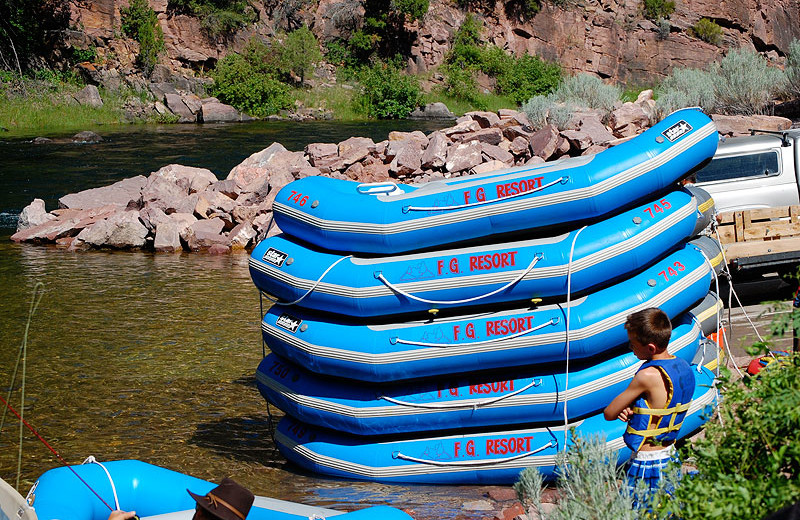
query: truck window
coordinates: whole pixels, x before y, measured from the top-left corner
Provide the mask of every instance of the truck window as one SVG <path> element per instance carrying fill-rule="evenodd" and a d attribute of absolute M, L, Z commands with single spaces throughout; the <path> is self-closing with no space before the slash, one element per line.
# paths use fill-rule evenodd
<path fill-rule="evenodd" d="M 778 153 L 774 151 L 767 152 L 744 155 L 714 158 L 709 164 L 696 173 L 697 182 L 706 182 L 736 180 L 751 177 L 779 175 Z"/>

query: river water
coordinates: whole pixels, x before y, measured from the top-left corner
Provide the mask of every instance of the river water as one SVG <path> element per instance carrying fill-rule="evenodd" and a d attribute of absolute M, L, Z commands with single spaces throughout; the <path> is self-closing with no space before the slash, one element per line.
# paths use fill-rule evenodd
<path fill-rule="evenodd" d="M 391 130 L 433 130 L 449 123 L 396 122 L 367 124 L 315 123 L 263 123 L 221 126 L 130 127 L 116 130 L 98 129 L 107 141 L 89 146 L 58 141 L 40 146 L 23 140 L 0 142 L 0 283 L 0 391 L 5 399 L 25 332 L 34 289 L 40 282 L 45 290 L 28 332 L 24 384 L 26 420 L 70 463 L 79 463 L 90 454 L 101 460 L 135 458 L 214 481 L 231 475 L 257 494 L 340 509 L 387 503 L 413 511 L 416 519 L 476 519 L 488 514 L 461 509 L 464 502 L 481 499 L 485 487 L 389 485 L 319 478 L 287 464 L 271 441 L 267 406 L 255 387 L 254 372 L 261 358 L 259 295 L 249 279 L 246 254 L 215 256 L 200 254 L 159 255 L 143 252 L 70 252 L 54 247 L 10 243 L 17 213 L 36 196 L 45 200 L 48 210 L 55 208 L 59 196 L 140 174 L 144 175 L 172 162 L 209 168 L 221 178 L 244 158 L 278 140 L 290 150 L 300 150 L 309 142 L 338 142 L 357 134 L 383 140 Z M 28 430 L 23 431 L 20 488 L 24 493 L 40 473 L 60 463 Z M 14 485 L 17 478 L 19 423 L 9 412 L 0 433 L 0 477 Z M 19 374 L 12 390 L 12 405 L 19 409 L 23 387 Z"/>

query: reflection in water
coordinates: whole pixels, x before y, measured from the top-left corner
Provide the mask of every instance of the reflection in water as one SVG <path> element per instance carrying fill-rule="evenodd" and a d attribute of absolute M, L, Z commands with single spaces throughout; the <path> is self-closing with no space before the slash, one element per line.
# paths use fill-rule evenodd
<path fill-rule="evenodd" d="M 91 454 L 102 460 L 136 458 L 214 481 L 230 474 L 259 494 L 306 503 L 345 509 L 389 501 L 395 505 L 415 511 L 416 518 L 481 518 L 480 514 L 461 511 L 462 502 L 482 497 L 480 487 L 393 486 L 318 478 L 288 465 L 272 443 L 266 406 L 255 386 L 254 373 L 261 358 L 259 302 L 247 270 L 247 255 L 156 255 L 147 253 L 69 252 L 57 248 L 14 244 L 0 235 L 0 286 L 4 291 L 0 306 L 0 390 L 5 398 L 23 335 L 33 287 L 41 280 L 46 291 L 31 325 L 28 344 L 25 417 L 69 463 L 78 463 Z M 21 488 L 26 491 L 38 475 L 60 463 L 29 431 L 24 433 Z M 0 438 L 0 477 L 12 483 L 16 480 L 18 424 L 7 417 Z M 11 402 L 18 408 L 21 388 L 18 379 Z"/>

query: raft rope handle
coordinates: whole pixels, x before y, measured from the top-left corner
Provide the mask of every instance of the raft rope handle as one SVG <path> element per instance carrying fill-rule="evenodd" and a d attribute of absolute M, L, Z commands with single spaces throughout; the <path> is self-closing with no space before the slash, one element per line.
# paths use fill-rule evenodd
<path fill-rule="evenodd" d="M 337 265 L 344 260 L 354 257 L 352 255 L 348 255 L 339 258 L 328 267 L 311 286 L 306 293 L 297 299 L 291 302 L 283 302 L 270 296 L 262 291 L 260 291 L 261 295 L 273 303 L 283 305 L 293 305 L 299 303 L 315 290 L 327 274 Z"/>
<path fill-rule="evenodd" d="M 114 481 L 106 467 L 101 463 L 92 455 L 91 455 L 85 459 L 82 464 L 97 464 L 103 469 L 107 476 L 109 480 L 114 498 L 115 505 L 117 510 L 121 510 L 121 509 L 116 489 Z"/>
<path fill-rule="evenodd" d="M 533 381 L 524 387 L 510 393 L 500 396 L 471 404 L 449 403 L 432 403 L 428 404 L 403 401 L 389 397 L 384 395 L 378 396 L 378 399 L 387 401 L 391 403 L 414 408 L 431 409 L 471 409 L 475 410 L 479 407 L 487 406 L 516 395 L 530 388 L 543 385 L 543 379 L 533 379 Z"/>
<path fill-rule="evenodd" d="M 509 336 L 469 343 L 452 344 L 444 343 L 431 343 L 406 340 L 396 337 L 389 338 L 390 344 L 394 345 L 399 343 L 409 345 L 427 347 L 437 347 L 446 348 L 470 345 L 471 346 L 494 343 L 513 339 L 530 333 L 536 331 L 549 325 L 551 326 L 559 323 L 559 318 L 555 317 L 550 320 L 530 329 L 519 332 Z"/>
<path fill-rule="evenodd" d="M 19 418 L 24 425 L 26 427 L 56 456 L 58 460 L 74 474 L 102 503 L 107 506 L 111 512 L 115 510 L 77 473 L 49 443 L 25 420 L 21 418 L 20 413 L 15 410 L 4 398 L 0 396 L 0 400 L 13 414 Z"/>
<path fill-rule="evenodd" d="M 403 191 L 393 182 L 388 181 L 386 182 L 362 183 L 356 187 L 356 191 L 360 194 L 371 195 L 390 194 L 396 191 Z"/>
<path fill-rule="evenodd" d="M 376 271 L 373 276 L 393 291 L 410 299 L 424 303 L 440 305 L 457 305 L 471 302 L 492 296 L 509 288 L 516 284 L 526 276 L 543 257 L 542 253 L 537 253 L 527 268 L 513 280 L 501 287 L 488 293 L 460 300 L 449 300 L 443 301 L 431 300 L 419 297 L 405 291 L 390 282 L 383 276 L 382 271 Z"/>
<path fill-rule="evenodd" d="M 496 202 L 519 197 L 543 190 L 557 184 L 564 184 L 569 180 L 569 176 L 563 176 L 544 185 L 529 190 L 505 197 L 452 206 L 430 207 L 424 207 L 406 206 L 402 208 L 403 213 L 407 213 L 411 211 L 438 211 L 462 209 L 490 204 Z"/>
<path fill-rule="evenodd" d="M 456 467 L 467 466 L 485 466 L 505 463 L 524 458 L 535 454 L 543 450 L 558 445 L 551 440 L 546 444 L 534 450 L 524 453 L 502 459 L 497 459 L 477 461 L 470 460 L 456 461 L 439 461 L 427 459 L 423 459 L 411 456 L 405 455 L 398 451 L 392 453 L 392 458 L 419 463 L 445 467 L 450 466 Z"/>
<path fill-rule="evenodd" d="M 581 232 L 588 227 L 584 226 L 577 231 L 573 239 L 570 250 L 567 275 L 567 295 L 566 305 L 567 309 L 565 327 L 565 342 L 566 352 L 565 375 L 564 404 L 563 408 L 564 426 L 564 444 L 563 449 L 567 450 L 568 432 L 568 419 L 567 410 L 568 406 L 569 372 L 570 350 L 571 300 L 571 282 L 573 258 L 576 241 Z"/>

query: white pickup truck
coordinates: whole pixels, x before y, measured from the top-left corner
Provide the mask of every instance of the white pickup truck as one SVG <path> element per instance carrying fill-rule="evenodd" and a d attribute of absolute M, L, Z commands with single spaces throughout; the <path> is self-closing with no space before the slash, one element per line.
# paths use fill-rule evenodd
<path fill-rule="evenodd" d="M 719 216 L 718 234 L 725 247 L 729 263 L 734 272 L 758 273 L 768 271 L 787 272 L 795 270 L 800 261 L 800 128 L 783 131 L 752 131 L 752 135 L 721 140 L 717 152 L 711 162 L 695 173 L 695 184 L 709 192 L 714 199 Z"/>

